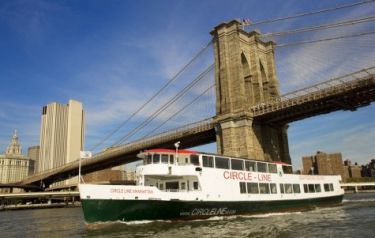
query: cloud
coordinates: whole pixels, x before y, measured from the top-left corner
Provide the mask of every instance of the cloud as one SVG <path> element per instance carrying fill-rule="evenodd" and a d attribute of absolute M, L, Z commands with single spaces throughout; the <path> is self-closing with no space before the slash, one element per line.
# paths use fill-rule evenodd
<path fill-rule="evenodd" d="M 3 2 L 0 6 L 0 20 L 5 21 L 12 31 L 16 32 L 20 37 L 30 42 L 40 42 L 48 31 L 53 29 L 53 24 L 51 21 L 51 16 L 55 15 L 63 11 L 67 11 L 67 8 L 57 2 L 51 1 L 38 0 L 34 1 L 20 0 L 16 0 L 12 1 Z"/>

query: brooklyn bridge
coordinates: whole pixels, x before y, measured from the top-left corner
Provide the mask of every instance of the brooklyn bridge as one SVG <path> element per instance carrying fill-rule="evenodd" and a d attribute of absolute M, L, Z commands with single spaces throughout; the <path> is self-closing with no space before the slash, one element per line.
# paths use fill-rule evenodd
<path fill-rule="evenodd" d="M 174 143 L 180 141 L 181 148 L 189 148 L 209 143 L 216 142 L 217 148 L 217 153 L 229 156 L 267 160 L 280 161 L 291 163 L 289 152 L 288 137 L 287 131 L 290 123 L 312 117 L 336 111 L 343 110 L 353 112 L 358 108 L 366 106 L 375 100 L 375 66 L 366 67 L 331 78 L 324 80 L 319 83 L 284 94 L 280 93 L 280 84 L 276 71 L 275 52 L 278 47 L 284 47 L 272 40 L 272 33 L 263 34 L 254 29 L 247 31 L 250 24 L 239 20 L 234 20 L 217 25 L 211 32 L 212 40 L 199 52 L 192 59 L 187 65 L 194 61 L 209 48 L 214 48 L 214 62 L 192 79 L 190 83 L 133 130 L 122 138 L 121 143 L 117 143 L 102 151 L 94 154 L 92 158 L 83 160 L 81 168 L 83 174 L 105 169 L 139 160 L 136 155 L 142 150 L 159 147 L 168 148 L 174 148 Z M 174 113 L 164 120 L 163 124 L 168 122 L 179 113 L 184 113 L 185 107 L 199 104 L 199 98 L 211 89 L 215 91 L 216 115 L 199 121 L 180 126 L 157 134 L 153 133 L 133 141 L 127 142 L 129 138 L 144 126 L 156 118 L 159 114 L 191 89 L 198 82 L 207 76 L 210 72 L 214 72 L 214 84 L 208 84 L 201 94 L 191 100 L 188 104 L 176 109 Z M 59 167 L 33 175 L 13 186 L 48 186 L 53 183 L 71 178 L 78 175 L 79 157 L 77 160 Z M 328 29 L 348 24 L 358 24 L 354 21 L 344 21 L 325 25 L 305 28 L 298 31 L 311 31 L 320 28 Z M 332 41 L 345 37 L 357 37 L 372 33 L 367 32 L 359 34 L 322 39 L 316 41 Z M 314 40 L 297 43 L 302 44 L 314 43 Z M 361 21 L 371 21 L 375 19 L 371 18 Z"/>

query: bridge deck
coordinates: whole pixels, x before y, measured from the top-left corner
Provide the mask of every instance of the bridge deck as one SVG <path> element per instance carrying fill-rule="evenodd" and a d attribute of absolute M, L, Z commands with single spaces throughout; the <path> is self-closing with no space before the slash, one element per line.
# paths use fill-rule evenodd
<path fill-rule="evenodd" d="M 356 108 L 368 105 L 375 100 L 375 66 L 367 69 L 355 72 L 335 79 L 284 95 L 277 101 L 266 104 L 262 104 L 254 106 L 250 110 L 253 114 L 255 119 L 262 122 L 267 123 L 283 124 L 326 113 L 339 110 L 349 110 L 354 111 Z"/>

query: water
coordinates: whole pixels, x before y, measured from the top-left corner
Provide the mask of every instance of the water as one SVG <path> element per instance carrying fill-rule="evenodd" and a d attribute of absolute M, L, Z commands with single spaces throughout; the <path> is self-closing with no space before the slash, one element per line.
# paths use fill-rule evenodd
<path fill-rule="evenodd" d="M 84 223 L 81 208 L 68 208 L 37 210 L 25 210 L 0 212 L 0 237 L 101 237 L 171 237 L 175 238 L 184 237 L 290 237 L 338 237 L 342 238 L 349 237 L 375 237 L 375 193 L 346 194 L 342 206 L 326 208 L 319 208 L 305 212 L 279 213 L 260 215 L 247 216 L 215 217 L 207 220 L 185 221 L 158 221 L 154 222 L 148 221 L 126 223 L 108 224 L 102 225 L 93 229 L 87 229 Z"/>

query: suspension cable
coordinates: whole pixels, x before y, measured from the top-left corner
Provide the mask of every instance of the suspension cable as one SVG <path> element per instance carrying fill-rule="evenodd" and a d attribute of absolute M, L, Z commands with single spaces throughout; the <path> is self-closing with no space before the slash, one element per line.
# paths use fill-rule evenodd
<path fill-rule="evenodd" d="M 184 95 L 196 84 L 206 76 L 209 72 L 213 70 L 214 66 L 212 63 L 207 69 L 203 72 L 183 89 L 171 99 L 157 110 L 149 117 L 145 120 L 138 126 L 121 138 L 112 146 L 117 145 L 118 145 L 125 142 L 128 139 L 139 131 L 146 126 L 152 121 L 160 114 L 163 112 L 171 105 Z"/>
<path fill-rule="evenodd" d="M 148 135 L 152 135 L 153 133 L 159 129 L 166 123 L 172 119 L 187 108 L 194 103 L 202 96 L 205 94 L 216 85 L 214 84 L 213 84 L 200 94 L 196 97 L 194 99 L 179 110 L 173 114 L 162 123 L 158 126 L 148 133 Z M 144 136 L 142 139 L 146 138 L 148 136 Z"/>
<path fill-rule="evenodd" d="M 375 20 L 375 16 L 371 16 L 369 17 L 362 18 L 358 19 L 355 19 L 343 21 L 327 24 L 302 28 L 295 29 L 286 31 L 271 33 L 261 34 L 261 38 L 262 37 L 281 36 L 286 35 L 311 31 L 321 30 L 339 27 L 344 26 L 353 25 L 367 22 L 374 21 Z"/>
<path fill-rule="evenodd" d="M 261 20 L 244 26 L 252 26 L 264 24 L 275 23 L 273 22 L 288 20 L 297 18 L 307 16 L 333 11 L 352 7 L 366 4 L 371 3 L 373 3 L 375 0 L 366 0 L 364 1 L 346 4 L 338 5 L 335 7 L 326 8 L 312 11 L 308 12 L 304 12 L 296 14 L 291 16 L 281 17 L 280 18 Z"/>
<path fill-rule="evenodd" d="M 204 53 L 213 42 L 211 39 L 197 54 L 195 54 L 193 58 L 186 64 L 169 80 L 150 98 L 140 107 L 124 121 L 110 133 L 103 139 L 92 147 L 90 150 L 94 150 L 101 145 L 111 137 L 117 132 L 135 116 L 151 102 L 165 89 L 181 75 L 190 65 Z"/>
<path fill-rule="evenodd" d="M 320 39 L 307 41 L 302 41 L 289 43 L 277 45 L 275 46 L 279 48 L 283 47 L 286 47 L 298 45 L 305 44 L 313 43 L 317 43 L 322 42 L 335 40 L 349 38 L 364 36 L 368 35 L 375 34 L 375 31 L 371 31 L 373 32 L 356 33 L 358 34 L 346 35 L 329 38 Z"/>

